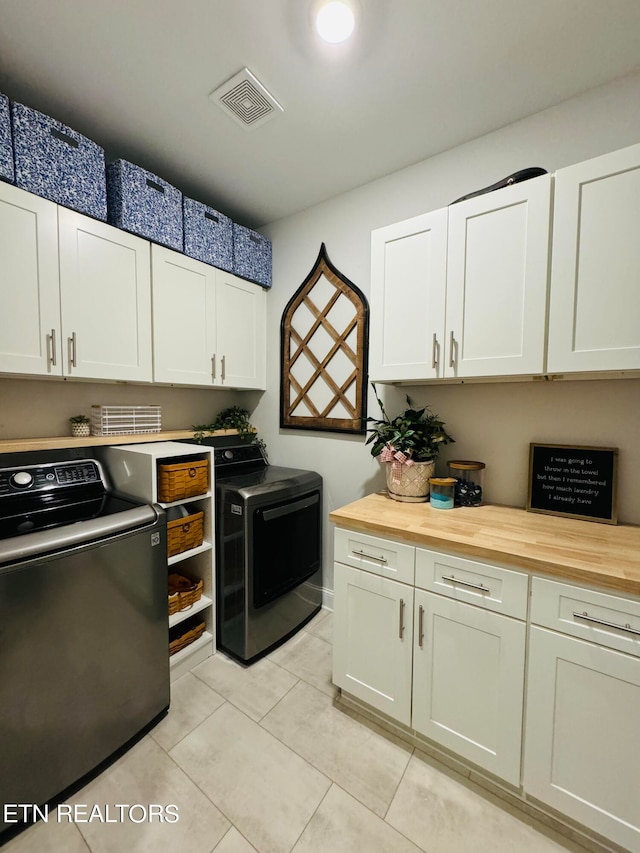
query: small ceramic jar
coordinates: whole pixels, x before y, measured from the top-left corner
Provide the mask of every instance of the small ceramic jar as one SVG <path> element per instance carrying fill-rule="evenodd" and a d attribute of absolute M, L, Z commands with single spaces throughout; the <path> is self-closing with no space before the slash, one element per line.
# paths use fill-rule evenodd
<path fill-rule="evenodd" d="M 431 506 L 437 509 L 453 509 L 454 505 L 454 497 L 457 480 L 452 477 L 444 478 L 429 478 L 430 490 L 430 500 Z"/>
<path fill-rule="evenodd" d="M 75 437 L 85 437 L 90 435 L 90 423 L 79 422 L 81 423 L 71 423 L 71 435 Z"/>

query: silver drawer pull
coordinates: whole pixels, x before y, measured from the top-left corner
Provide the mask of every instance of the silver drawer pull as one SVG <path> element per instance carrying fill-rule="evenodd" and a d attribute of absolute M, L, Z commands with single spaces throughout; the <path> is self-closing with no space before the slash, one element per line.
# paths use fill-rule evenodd
<path fill-rule="evenodd" d="M 621 625 L 604 620 L 591 616 L 585 611 L 582 613 L 573 612 L 574 619 L 575 618 L 595 624 L 601 625 L 630 633 L 637 636 L 640 636 L 640 630 L 632 628 L 630 624 Z"/>
<path fill-rule="evenodd" d="M 353 553 L 358 555 L 364 557 L 378 561 L 382 563 L 387 563 L 387 559 L 382 556 L 377 556 L 369 554 L 361 550 L 354 550 Z"/>
<path fill-rule="evenodd" d="M 72 336 L 68 339 L 70 346 L 70 367 L 77 367 L 77 339 L 76 332 L 72 332 Z"/>
<path fill-rule="evenodd" d="M 403 599 L 400 599 L 399 606 L 399 639 L 403 639 L 404 623 L 404 611 L 405 603 Z"/>
<path fill-rule="evenodd" d="M 51 334 L 46 336 L 47 340 L 47 344 L 49 349 L 48 357 L 50 366 L 55 366 L 57 362 L 56 355 L 56 333 L 55 328 L 51 328 Z"/>
<path fill-rule="evenodd" d="M 491 590 L 483 585 L 471 583 L 460 579 L 458 579 L 453 576 L 446 576 L 442 575 L 442 580 L 448 581 L 455 584 L 474 589 L 484 592 L 489 593 Z"/>
<path fill-rule="evenodd" d="M 455 367 L 456 355 L 456 343 L 453 330 L 450 331 L 449 354 L 449 366 L 453 368 Z"/>
<path fill-rule="evenodd" d="M 439 359 L 439 348 L 437 338 L 437 333 L 435 332 L 433 333 L 432 348 L 432 369 L 436 369 Z"/>
<path fill-rule="evenodd" d="M 419 606 L 418 634 L 418 644 L 421 649 L 423 645 L 424 633 L 423 625 L 424 615 L 424 608 L 421 606 Z"/>

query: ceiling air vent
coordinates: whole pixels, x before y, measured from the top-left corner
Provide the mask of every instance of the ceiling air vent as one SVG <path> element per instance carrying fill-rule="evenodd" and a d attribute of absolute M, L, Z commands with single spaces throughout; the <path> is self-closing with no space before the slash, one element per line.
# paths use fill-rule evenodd
<path fill-rule="evenodd" d="M 263 124 L 283 111 L 283 108 L 251 72 L 246 67 L 209 95 L 210 99 L 246 130 L 250 130 Z"/>

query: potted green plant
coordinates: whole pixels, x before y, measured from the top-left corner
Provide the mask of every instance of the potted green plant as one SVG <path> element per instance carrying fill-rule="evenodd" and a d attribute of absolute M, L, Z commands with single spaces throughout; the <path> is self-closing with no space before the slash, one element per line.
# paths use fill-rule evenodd
<path fill-rule="evenodd" d="M 232 406 L 220 412 L 211 424 L 193 425 L 194 435 L 194 440 L 199 443 L 208 435 L 219 430 L 237 430 L 240 440 L 259 445 L 266 457 L 266 443 L 258 437 L 256 428 L 250 423 L 248 411 L 238 406 Z"/>
<path fill-rule="evenodd" d="M 371 455 L 386 465 L 386 473 L 389 496 L 399 501 L 421 502 L 426 501 L 429 495 L 429 478 L 433 476 L 436 459 L 441 448 L 446 444 L 454 443 L 454 439 L 446 432 L 443 421 L 426 407 L 415 408 L 410 398 L 406 397 L 408 408 L 393 418 L 388 416 L 372 382 L 373 390 L 382 414 L 382 419 L 366 418 L 372 426 L 367 430 L 370 434 L 366 442 L 371 445 Z"/>
<path fill-rule="evenodd" d="M 77 437 L 85 437 L 90 435 L 90 417 L 80 414 L 68 418 L 71 425 L 71 435 Z"/>

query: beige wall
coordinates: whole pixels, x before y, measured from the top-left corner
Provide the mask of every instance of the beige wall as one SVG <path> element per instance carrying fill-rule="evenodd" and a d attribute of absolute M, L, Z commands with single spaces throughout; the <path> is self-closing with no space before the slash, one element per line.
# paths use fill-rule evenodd
<path fill-rule="evenodd" d="M 257 392 L 234 392 L 217 390 L 176 388 L 169 387 L 53 380 L 2 378 L 0 382 L 0 439 L 27 438 L 68 435 L 70 431 L 68 417 L 81 413 L 90 414 L 92 404 L 110 405 L 160 405 L 162 409 L 162 429 L 187 429 L 196 424 L 212 422 L 219 411 L 231 405 L 237 404 L 252 410 L 260 397 Z"/>

